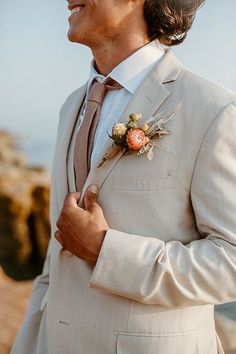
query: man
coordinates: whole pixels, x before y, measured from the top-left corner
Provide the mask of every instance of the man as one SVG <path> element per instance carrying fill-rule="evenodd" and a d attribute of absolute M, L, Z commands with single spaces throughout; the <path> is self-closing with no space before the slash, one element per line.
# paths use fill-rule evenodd
<path fill-rule="evenodd" d="M 235 300 L 236 296 L 235 276 L 236 272 L 236 191 L 235 144 L 236 122 L 236 95 L 203 79 L 183 68 L 169 49 L 164 50 L 157 40 L 169 46 L 180 43 L 186 36 L 197 10 L 203 1 L 143 0 L 69 0 L 69 40 L 90 46 L 94 58 L 88 83 L 70 96 L 62 107 L 53 168 L 51 206 L 52 236 L 43 274 L 37 278 L 24 323 L 16 340 L 12 354 L 116 354 L 194 354 L 209 354 L 224 353 L 214 326 L 214 305 Z M 108 135 L 117 121 L 128 123 L 129 114 L 142 112 L 140 125 L 150 118 L 162 120 L 173 115 L 165 125 L 167 135 L 161 139 L 154 137 L 154 157 L 150 162 L 146 155 L 128 154 L 122 148 L 102 166 L 97 167 L 112 141 Z"/>

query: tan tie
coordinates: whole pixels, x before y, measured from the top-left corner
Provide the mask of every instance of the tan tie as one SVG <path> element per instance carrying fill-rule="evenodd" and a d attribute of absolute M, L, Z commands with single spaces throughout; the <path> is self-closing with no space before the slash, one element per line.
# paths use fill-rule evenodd
<path fill-rule="evenodd" d="M 74 156 L 74 164 L 76 184 L 77 191 L 81 191 L 87 178 L 89 171 L 94 137 L 98 121 L 100 110 L 101 105 L 107 91 L 112 90 L 120 89 L 123 87 L 114 80 L 109 78 L 102 84 L 96 81 L 93 84 L 88 94 L 87 103 L 82 123 L 77 134 L 75 143 Z"/>

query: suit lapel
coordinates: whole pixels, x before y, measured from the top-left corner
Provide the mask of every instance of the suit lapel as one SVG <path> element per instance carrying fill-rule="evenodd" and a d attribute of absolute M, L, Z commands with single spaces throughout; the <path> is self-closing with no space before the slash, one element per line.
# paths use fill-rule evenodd
<path fill-rule="evenodd" d="M 55 161 L 57 174 L 56 178 L 57 194 L 58 202 L 59 206 L 62 206 L 64 201 L 65 195 L 69 192 L 68 183 L 67 162 L 68 150 L 72 134 L 77 118 L 78 114 L 86 92 L 87 85 L 85 85 L 73 93 L 68 99 L 62 109 L 58 132 L 58 137 L 56 151 Z"/>
<path fill-rule="evenodd" d="M 143 117 L 142 120 L 145 121 L 157 112 L 165 101 L 169 97 L 171 93 L 166 84 L 177 79 L 182 67 L 174 55 L 171 50 L 167 50 L 165 54 L 154 70 L 151 72 L 143 82 L 133 97 L 120 117 L 119 121 L 126 123 L 128 121 L 130 113 L 141 112 Z M 120 151 L 114 158 L 110 160 L 103 166 L 99 168 L 96 167 L 91 169 L 83 189 L 81 199 L 80 205 L 82 205 L 84 193 L 90 184 L 97 184 L 99 188 L 101 187 L 110 173 L 124 153 L 124 151 Z M 106 146 L 101 158 L 107 148 L 111 143 L 111 142 Z M 163 111 L 163 115 L 167 112 Z"/>

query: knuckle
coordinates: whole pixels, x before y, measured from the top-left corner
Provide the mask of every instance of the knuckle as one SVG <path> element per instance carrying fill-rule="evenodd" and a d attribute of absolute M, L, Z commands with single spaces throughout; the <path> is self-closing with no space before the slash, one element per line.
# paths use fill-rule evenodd
<path fill-rule="evenodd" d="M 65 197 L 64 199 L 64 203 L 67 203 L 71 198 L 72 197 L 72 193 L 68 193 Z"/>
<path fill-rule="evenodd" d="M 61 212 L 61 218 L 63 219 L 67 218 L 68 213 L 67 212 L 67 208 L 63 208 Z"/>
<path fill-rule="evenodd" d="M 87 194 L 87 198 L 89 201 L 93 201 L 94 200 L 94 196 L 90 193 Z"/>

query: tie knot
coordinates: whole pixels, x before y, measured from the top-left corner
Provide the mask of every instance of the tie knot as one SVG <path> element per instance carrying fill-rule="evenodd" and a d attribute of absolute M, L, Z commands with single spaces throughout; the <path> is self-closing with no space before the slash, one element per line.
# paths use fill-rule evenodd
<path fill-rule="evenodd" d="M 88 97 L 88 101 L 92 101 L 97 103 L 100 104 L 101 104 L 104 98 L 106 92 L 106 88 L 105 85 L 96 81 L 95 81 L 92 86 L 89 92 Z"/>
<path fill-rule="evenodd" d="M 93 84 L 89 92 L 88 99 L 88 101 L 91 101 L 101 104 L 104 98 L 107 91 L 120 89 L 123 87 L 119 83 L 114 80 L 110 78 L 108 78 L 104 83 L 100 83 L 96 81 Z"/>
<path fill-rule="evenodd" d="M 108 77 L 105 81 L 104 84 L 106 87 L 106 89 L 107 91 L 112 90 L 117 90 L 123 88 L 123 86 L 113 79 Z"/>

